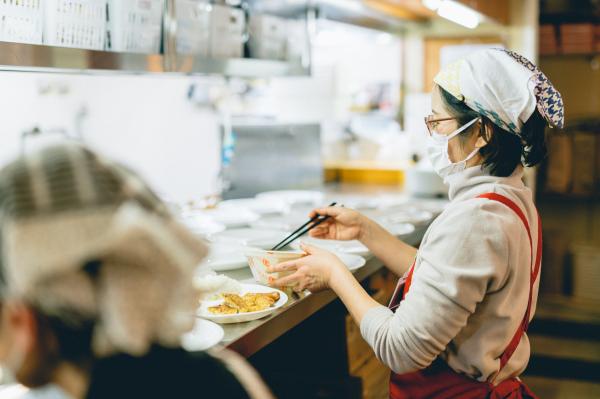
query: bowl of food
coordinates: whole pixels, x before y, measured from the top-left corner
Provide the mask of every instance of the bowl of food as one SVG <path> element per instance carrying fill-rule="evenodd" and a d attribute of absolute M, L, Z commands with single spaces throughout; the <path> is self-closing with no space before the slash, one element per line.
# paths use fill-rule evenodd
<path fill-rule="evenodd" d="M 294 272 L 281 272 L 269 273 L 268 268 L 284 262 L 292 261 L 307 256 L 304 252 L 296 250 L 297 251 L 277 251 L 265 250 L 254 248 L 247 248 L 244 252 L 254 278 L 259 284 L 270 285 L 277 279 L 284 277 L 293 273 Z M 290 287 L 282 287 L 285 288 L 292 288 Z"/>

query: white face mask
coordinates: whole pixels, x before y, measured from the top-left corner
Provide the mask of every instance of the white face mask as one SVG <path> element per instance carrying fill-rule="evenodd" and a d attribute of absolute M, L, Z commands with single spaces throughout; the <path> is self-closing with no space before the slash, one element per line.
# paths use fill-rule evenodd
<path fill-rule="evenodd" d="M 475 118 L 455 131 L 448 135 L 444 135 L 434 132 L 428 137 L 427 146 L 427 151 L 429 159 L 434 169 L 439 176 L 445 179 L 451 175 L 465 170 L 467 162 L 475 156 L 478 152 L 480 148 L 475 148 L 467 157 L 466 159 L 456 163 L 452 163 L 449 157 L 448 150 L 449 141 L 464 131 L 480 119 L 481 118 Z"/>

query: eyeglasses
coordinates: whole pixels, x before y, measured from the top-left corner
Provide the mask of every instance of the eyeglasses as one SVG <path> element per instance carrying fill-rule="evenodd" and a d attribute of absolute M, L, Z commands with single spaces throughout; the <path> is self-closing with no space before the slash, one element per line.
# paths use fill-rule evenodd
<path fill-rule="evenodd" d="M 441 118 L 434 119 L 434 115 L 429 115 L 424 118 L 428 131 L 429 135 L 433 135 L 432 134 L 433 129 L 437 126 L 437 123 L 445 121 L 453 120 L 457 119 L 455 117 L 451 117 Z"/>

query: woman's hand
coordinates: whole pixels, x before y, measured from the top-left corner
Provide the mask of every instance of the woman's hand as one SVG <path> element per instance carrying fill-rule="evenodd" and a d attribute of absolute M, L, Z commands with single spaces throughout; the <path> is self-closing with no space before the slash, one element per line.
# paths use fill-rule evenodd
<path fill-rule="evenodd" d="M 290 271 L 295 272 L 288 276 L 275 280 L 272 285 L 278 287 L 292 286 L 295 292 L 301 292 L 307 289 L 312 292 L 316 292 L 324 290 L 330 287 L 330 283 L 333 276 L 348 270 L 338 257 L 332 253 L 316 247 L 302 244 L 302 250 L 306 252 L 307 256 L 293 261 L 285 262 L 269 268 L 269 272 L 279 272 Z"/>
<path fill-rule="evenodd" d="M 328 219 L 310 231 L 310 236 L 315 238 L 337 240 L 360 240 L 365 236 L 369 219 L 360 213 L 354 210 L 341 207 L 329 207 L 311 211 L 310 217 L 312 218 L 318 215 L 323 216 L 329 216 Z"/>

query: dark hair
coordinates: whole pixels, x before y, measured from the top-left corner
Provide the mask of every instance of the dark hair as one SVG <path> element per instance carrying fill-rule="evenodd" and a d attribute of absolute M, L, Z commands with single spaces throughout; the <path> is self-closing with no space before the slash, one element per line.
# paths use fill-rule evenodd
<path fill-rule="evenodd" d="M 502 177 L 510 176 L 518 165 L 524 164 L 529 167 L 539 164 L 547 155 L 547 151 L 545 134 L 546 122 L 537 109 L 525 123 L 522 129 L 520 137 L 498 126 L 489 119 L 468 107 L 463 100 L 459 100 L 441 87 L 437 86 L 440 91 L 441 97 L 445 107 L 451 116 L 455 117 L 459 125 L 463 125 L 476 118 L 480 117 L 482 121 L 481 128 L 478 133 L 488 144 L 479 151 L 484 160 L 483 167 L 489 170 L 492 175 Z M 460 135 L 461 143 L 465 142 L 469 135 Z M 492 131 L 491 135 L 486 134 L 488 129 Z"/>

